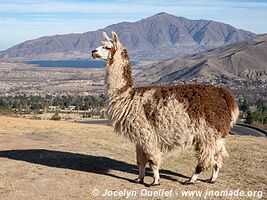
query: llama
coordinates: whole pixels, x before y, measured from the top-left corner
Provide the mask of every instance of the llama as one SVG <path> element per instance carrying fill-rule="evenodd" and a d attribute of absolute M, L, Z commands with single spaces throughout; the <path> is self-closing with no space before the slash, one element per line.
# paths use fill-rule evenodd
<path fill-rule="evenodd" d="M 103 45 L 92 51 L 92 57 L 95 59 L 102 59 L 106 60 L 106 81 L 108 106 L 107 111 L 108 117 L 111 122 L 113 127 L 116 132 L 130 139 L 136 146 L 136 153 L 137 165 L 139 168 L 139 175 L 135 182 L 144 184 L 145 168 L 148 163 L 153 173 L 153 181 L 150 185 L 159 185 L 159 170 L 161 162 L 161 158 L 163 154 L 176 148 L 181 149 L 191 146 L 195 149 L 198 162 L 194 172 L 191 177 L 185 184 L 191 184 L 196 181 L 200 173 L 212 168 L 212 174 L 208 182 L 215 183 L 219 170 L 222 166 L 223 159 L 227 157 L 227 153 L 224 142 L 224 138 L 229 134 L 229 129 L 237 120 L 239 111 L 234 96 L 227 90 L 223 88 L 210 85 L 192 84 L 180 84 L 168 86 L 154 86 L 134 87 L 132 79 L 130 63 L 126 49 L 120 42 L 117 34 L 112 31 L 112 39 L 104 32 L 104 38 Z"/>

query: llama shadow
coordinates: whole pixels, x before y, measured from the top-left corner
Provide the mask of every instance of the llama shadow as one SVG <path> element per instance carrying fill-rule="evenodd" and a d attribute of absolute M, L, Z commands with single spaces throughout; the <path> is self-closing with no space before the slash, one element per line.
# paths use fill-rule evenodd
<path fill-rule="evenodd" d="M 110 173 L 112 170 L 134 174 L 138 175 L 138 170 L 137 166 L 121 161 L 116 160 L 111 158 L 98 156 L 81 154 L 75 153 L 58 151 L 42 149 L 25 149 L 23 150 L 14 150 L 0 151 L 0 157 L 32 163 L 52 167 L 65 169 L 69 169 L 87 172 L 91 173 L 104 175 L 119 179 L 126 180 L 133 183 L 133 180 Z M 179 173 L 173 172 L 168 170 L 162 169 L 160 172 L 161 178 L 173 181 L 178 181 L 174 176 L 185 178 L 190 178 Z M 147 169 L 146 175 L 152 176 L 150 169 Z"/>

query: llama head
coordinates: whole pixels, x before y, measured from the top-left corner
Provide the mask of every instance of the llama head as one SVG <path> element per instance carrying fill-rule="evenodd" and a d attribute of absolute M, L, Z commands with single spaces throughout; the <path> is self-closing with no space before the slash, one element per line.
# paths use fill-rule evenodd
<path fill-rule="evenodd" d="M 92 51 L 92 55 L 93 59 L 98 59 L 111 60 L 116 51 L 118 46 L 120 42 L 119 41 L 118 35 L 114 32 L 112 32 L 112 39 L 104 32 L 103 31 L 103 35 L 105 39 L 106 40 L 102 41 L 102 45 L 98 47 L 94 50 Z"/>

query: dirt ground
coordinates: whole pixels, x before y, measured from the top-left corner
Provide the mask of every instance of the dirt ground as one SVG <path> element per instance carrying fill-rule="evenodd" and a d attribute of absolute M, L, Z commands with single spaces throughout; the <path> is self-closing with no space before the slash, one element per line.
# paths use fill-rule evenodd
<path fill-rule="evenodd" d="M 267 199 L 266 193 L 267 183 L 267 139 L 244 136 L 228 136 L 227 145 L 230 157 L 223 167 L 219 175 L 218 182 L 214 184 L 208 184 L 203 181 L 210 177 L 210 172 L 203 173 L 195 184 L 186 186 L 180 183 L 190 176 L 196 165 L 196 160 L 192 151 L 188 150 L 181 153 L 173 152 L 164 156 L 161 173 L 161 186 L 148 187 L 148 183 L 152 182 L 151 172 L 147 173 L 144 185 L 136 184 L 131 181 L 137 177 L 138 170 L 135 164 L 135 154 L 134 145 L 123 138 L 113 133 L 111 128 L 107 126 L 80 124 L 68 122 L 43 121 L 4 117 L 0 117 L 0 200 L 32 200 L 47 199 L 51 200 L 90 199 L 199 199 Z M 186 193 L 192 197 L 185 197 Z M 108 196 L 104 196 L 107 190 Z"/>

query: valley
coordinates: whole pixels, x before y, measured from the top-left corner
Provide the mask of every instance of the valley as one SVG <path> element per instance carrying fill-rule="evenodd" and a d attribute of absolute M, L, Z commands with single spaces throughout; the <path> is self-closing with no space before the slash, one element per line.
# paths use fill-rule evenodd
<path fill-rule="evenodd" d="M 62 95 L 85 95 L 99 93 L 103 92 L 104 88 L 104 69 L 94 68 L 79 68 L 45 67 L 38 67 L 34 65 L 25 64 L 21 62 L 0 61 L 0 96 L 13 96 L 21 94 L 41 96 L 46 95 L 53 95 L 57 96 Z"/>

